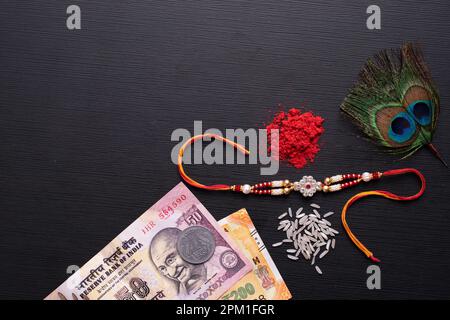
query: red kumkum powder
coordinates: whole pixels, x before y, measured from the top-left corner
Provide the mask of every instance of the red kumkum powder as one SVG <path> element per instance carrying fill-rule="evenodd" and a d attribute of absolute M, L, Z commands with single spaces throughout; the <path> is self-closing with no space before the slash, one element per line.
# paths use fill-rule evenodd
<path fill-rule="evenodd" d="M 270 143 L 270 129 L 279 129 L 279 160 L 287 160 L 290 164 L 296 168 L 302 168 L 309 162 L 313 162 L 316 155 L 320 149 L 318 143 L 319 138 L 324 131 L 323 124 L 324 120 L 321 116 L 316 116 L 311 112 L 306 112 L 302 113 L 299 109 L 291 108 L 288 112 L 282 111 L 276 114 L 272 122 L 266 126 Z M 272 150 L 274 146 L 270 145 L 269 152 L 273 154 Z"/>

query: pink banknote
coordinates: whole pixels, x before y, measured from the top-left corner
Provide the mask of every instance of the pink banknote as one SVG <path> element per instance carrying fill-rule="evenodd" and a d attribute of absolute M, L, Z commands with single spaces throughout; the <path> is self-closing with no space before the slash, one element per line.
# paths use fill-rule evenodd
<path fill-rule="evenodd" d="M 207 210 L 182 182 L 180 183 L 143 214 L 67 280 L 49 295 L 46 299 L 88 300 L 111 299 L 129 300 L 192 299 L 217 299 L 253 268 L 250 263 L 233 243 Z"/>

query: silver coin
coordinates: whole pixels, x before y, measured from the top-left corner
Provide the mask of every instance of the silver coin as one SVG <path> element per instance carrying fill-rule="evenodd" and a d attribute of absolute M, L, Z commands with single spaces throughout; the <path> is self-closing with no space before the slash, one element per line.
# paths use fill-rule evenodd
<path fill-rule="evenodd" d="M 208 229 L 204 227 L 198 226 L 192 226 L 183 230 L 179 236 L 177 242 L 177 250 L 182 259 L 192 264 L 200 264 L 204 263 L 210 259 L 214 253 L 216 245 L 214 236 L 212 232 Z"/>

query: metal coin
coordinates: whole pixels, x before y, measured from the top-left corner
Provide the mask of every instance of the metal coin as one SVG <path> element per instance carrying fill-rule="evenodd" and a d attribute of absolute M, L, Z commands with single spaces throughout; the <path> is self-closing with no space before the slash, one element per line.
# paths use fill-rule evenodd
<path fill-rule="evenodd" d="M 216 245 L 214 236 L 212 232 L 208 229 L 204 227 L 198 226 L 192 226 L 187 228 L 182 231 L 178 238 L 177 244 L 177 248 L 178 252 L 182 259 L 192 264 L 200 264 L 204 263 L 210 259 L 214 253 Z"/>

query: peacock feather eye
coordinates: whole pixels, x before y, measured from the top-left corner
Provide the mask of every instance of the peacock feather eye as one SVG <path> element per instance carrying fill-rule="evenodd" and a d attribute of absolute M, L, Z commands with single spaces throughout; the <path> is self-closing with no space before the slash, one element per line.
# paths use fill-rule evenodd
<path fill-rule="evenodd" d="M 430 146 L 437 123 L 440 107 L 440 101 L 438 92 L 419 47 L 411 43 L 405 43 L 400 49 L 383 50 L 367 61 L 360 73 L 360 79 L 350 91 L 341 105 L 341 109 L 354 120 L 358 127 L 377 144 L 383 147 L 388 151 L 403 157 L 408 157 L 424 146 Z"/>
<path fill-rule="evenodd" d="M 429 100 L 417 100 L 410 104 L 407 108 L 408 111 L 422 127 L 430 124 L 431 122 L 432 108 L 432 102 Z"/>
<path fill-rule="evenodd" d="M 416 126 L 414 120 L 405 112 L 400 112 L 392 119 L 389 130 L 389 137 L 394 141 L 398 143 L 403 143 L 409 140 L 414 134 L 416 130 Z"/>

